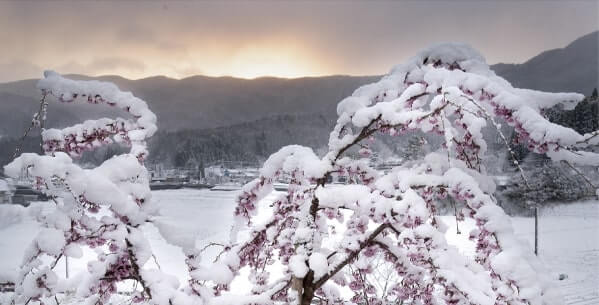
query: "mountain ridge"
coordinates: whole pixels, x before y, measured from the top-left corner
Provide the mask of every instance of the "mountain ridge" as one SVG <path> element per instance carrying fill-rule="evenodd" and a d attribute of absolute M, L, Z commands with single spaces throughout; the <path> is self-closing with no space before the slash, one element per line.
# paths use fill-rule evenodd
<path fill-rule="evenodd" d="M 496 73 L 509 81 L 513 86 L 523 88 L 552 92 L 576 92 L 588 95 L 599 85 L 599 31 L 595 31 L 578 38 L 562 48 L 548 50 L 544 51 L 521 64 L 509 64 L 501 63 L 490 66 Z"/>
<path fill-rule="evenodd" d="M 157 76 L 134 80 L 115 75 L 92 77 L 74 74 L 66 75 L 76 79 L 95 79 L 113 82 L 123 90 L 130 91 L 148 102 L 151 108 L 158 116 L 160 129 L 170 131 L 189 129 L 207 129 L 230 126 L 259 120 L 263 118 L 280 115 L 299 115 L 322 114 L 329 120 L 336 120 L 336 104 L 362 85 L 378 80 L 382 76 L 361 76 L 335 75 L 319 77 L 280 78 L 274 77 L 263 77 L 248 79 L 225 76 L 216 77 L 197 75 L 179 79 Z M 497 64 L 490 66 L 494 71 L 517 87 L 548 91 L 573 91 L 589 95 L 599 82 L 597 75 L 597 47 L 599 43 L 599 30 L 578 38 L 563 48 L 547 50 L 521 64 Z M 20 121 L 29 121 L 39 102 L 39 93 L 35 86 L 36 78 L 4 83 L 0 83 L 0 122 L 0 133 L 9 136 L 18 136 L 22 134 Z M 50 100 L 48 126 L 65 127 L 83 120 L 106 116 L 122 115 L 119 111 L 108 107 L 74 104 L 66 105 Z M 14 113 L 19 108 L 33 112 L 27 116 L 26 111 Z M 9 126 L 15 126 L 13 131 Z"/>

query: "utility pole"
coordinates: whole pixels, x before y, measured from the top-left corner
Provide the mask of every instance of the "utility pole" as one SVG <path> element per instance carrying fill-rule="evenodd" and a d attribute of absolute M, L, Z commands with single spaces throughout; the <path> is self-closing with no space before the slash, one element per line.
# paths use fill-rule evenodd
<path fill-rule="evenodd" d="M 530 208 L 534 209 L 534 253 L 537 257 L 538 255 L 539 243 L 539 234 L 538 229 L 539 221 L 538 217 L 539 211 L 539 207 L 538 202 L 530 200 L 526 200 L 526 205 Z"/>
<path fill-rule="evenodd" d="M 535 211 L 534 224 L 535 222 L 534 239 L 534 252 L 537 257 L 538 255 L 538 204 L 535 203 L 534 209 Z"/>
<path fill-rule="evenodd" d="M 536 201 L 530 200 L 526 200 L 526 205 L 531 208 L 534 209 L 535 217 L 535 255 L 539 257 L 539 205 Z"/>

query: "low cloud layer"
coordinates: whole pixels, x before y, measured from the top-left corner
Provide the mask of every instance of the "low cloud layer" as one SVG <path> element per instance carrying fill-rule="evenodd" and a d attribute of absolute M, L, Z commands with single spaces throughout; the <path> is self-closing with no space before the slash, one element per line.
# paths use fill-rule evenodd
<path fill-rule="evenodd" d="M 562 47 L 578 37 L 599 29 L 599 1 L 490 1 L 438 2 L 434 1 L 362 2 L 214 2 L 122 2 L 17 1 L 0 3 L 0 38 L 2 42 L 0 62 L 0 81 L 38 77 L 44 68 L 55 69 L 62 73 L 117 74 L 132 78 L 162 75 L 179 78 L 197 74 L 249 77 L 268 75 L 288 77 L 336 74 L 370 75 L 386 73 L 394 64 L 401 62 L 423 47 L 439 41 L 457 41 L 469 43 L 482 52 L 490 63 L 505 62 L 522 62 L 544 50 Z"/>

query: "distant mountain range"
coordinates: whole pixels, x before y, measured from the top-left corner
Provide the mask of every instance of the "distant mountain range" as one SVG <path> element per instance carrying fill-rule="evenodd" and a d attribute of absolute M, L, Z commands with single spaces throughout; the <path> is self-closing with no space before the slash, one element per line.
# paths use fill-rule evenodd
<path fill-rule="evenodd" d="M 197 148 L 208 145 L 215 149 L 205 153 L 213 159 L 242 156 L 247 151 L 261 158 L 283 145 L 294 143 L 309 145 L 315 148 L 325 145 L 331 127 L 336 119 L 336 104 L 360 86 L 378 80 L 381 76 L 335 76 L 288 79 L 266 77 L 248 80 L 228 77 L 214 77 L 196 76 L 178 80 L 160 76 L 136 80 L 131 80 L 116 76 L 89 77 L 80 75 L 68 75 L 77 79 L 96 79 L 109 81 L 147 101 L 158 116 L 160 133 L 154 141 L 155 157 L 173 163 L 178 163 L 176 153 L 187 149 L 182 146 Z M 511 82 L 513 86 L 554 92 L 577 92 L 589 95 L 594 88 L 599 87 L 598 68 L 598 58 L 599 32 L 593 32 L 574 41 L 564 48 L 546 51 L 521 64 L 496 64 L 491 67 L 496 73 Z M 35 86 L 37 80 L 30 79 L 0 84 L 0 138 L 14 138 L 22 135 L 38 105 L 40 95 Z M 88 119 L 122 114 L 106 106 L 79 104 L 63 104 L 50 100 L 47 126 L 64 127 Z M 168 143 L 169 149 L 177 151 L 170 154 L 158 145 Z M 178 139 L 174 144 L 164 137 Z M 261 142 L 266 134 L 267 145 Z"/>
<path fill-rule="evenodd" d="M 362 77 L 344 76 L 334 76 L 290 79 L 274 78 L 242 79 L 227 77 L 218 78 L 198 76 L 177 80 L 164 77 L 154 77 L 137 80 L 130 80 L 115 76 L 103 76 L 92 78 L 113 82 L 124 90 L 131 91 L 137 96 L 147 101 L 159 119 L 159 126 L 161 130 L 201 129 L 228 126 L 257 120 L 278 115 L 288 115 L 323 114 L 334 116 L 337 103 L 361 85 L 375 81 L 381 77 L 369 76 Z M 35 111 L 39 100 L 39 93 L 35 88 L 36 80 L 29 79 L 15 82 L 0 84 L 0 134 L 13 136 L 22 133 L 23 120 L 27 121 Z M 101 107 L 84 104 L 65 105 L 51 100 L 48 110 L 49 126 L 67 126 L 82 120 L 110 115 L 120 114 L 107 107 Z M 92 79 L 82 75 L 68 75 L 76 79 Z"/>
<path fill-rule="evenodd" d="M 267 77 L 249 80 L 226 77 L 215 77 L 196 76 L 178 80 L 159 76 L 136 80 L 131 80 L 116 76 L 102 76 L 93 78 L 113 82 L 124 90 L 129 90 L 149 103 L 152 110 L 158 114 L 160 129 L 170 131 L 184 129 L 202 129 L 227 126 L 254 121 L 278 115 L 300 115 L 321 114 L 334 120 L 336 104 L 361 85 L 377 81 L 381 76 L 335 76 L 286 79 Z M 492 66 L 496 73 L 511 82 L 514 86 L 555 92 L 572 91 L 589 95 L 598 84 L 598 58 L 599 32 L 594 32 L 576 40 L 564 48 L 546 51 L 522 64 L 497 64 Z M 0 135 L 13 136 L 21 134 L 29 119 L 36 110 L 40 93 L 35 88 L 36 79 L 18 81 L 0 84 Z M 112 109 L 86 105 L 63 105 L 53 102 L 49 108 L 49 125 L 61 127 L 86 119 L 113 114 Z M 78 79 L 91 79 L 87 76 L 69 75 Z"/>
<path fill-rule="evenodd" d="M 586 95 L 590 95 L 593 89 L 598 87 L 598 83 L 599 65 L 598 61 L 599 55 L 599 32 L 593 32 L 577 39 L 564 48 L 545 51 L 522 64 L 497 64 L 492 66 L 492 69 L 499 75 L 511 82 L 512 86 L 552 92 L 578 92 Z"/>

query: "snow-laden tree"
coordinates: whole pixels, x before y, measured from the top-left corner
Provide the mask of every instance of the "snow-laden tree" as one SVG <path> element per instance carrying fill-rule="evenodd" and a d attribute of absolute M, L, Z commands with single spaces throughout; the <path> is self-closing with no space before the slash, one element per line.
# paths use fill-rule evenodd
<path fill-rule="evenodd" d="M 61 130 L 42 130 L 44 155 L 22 154 L 4 169 L 13 178 L 25 174 L 33 179 L 36 186 L 54 199 L 57 208 L 43 219 L 43 228 L 26 252 L 15 288 L 14 303 L 23 304 L 68 295 L 72 303 L 103 304 L 123 301 L 112 297 L 119 292 L 129 292 L 131 301 L 153 304 L 369 304 L 424 304 L 529 305 L 560 304 L 559 293 L 551 287 L 540 262 L 514 235 L 508 216 L 495 204 L 493 181 L 485 175 L 484 155 L 487 147 L 481 128 L 495 128 L 508 148 L 508 140 L 501 132 L 499 122 L 508 122 L 531 150 L 569 164 L 599 166 L 599 155 L 583 149 L 599 143 L 599 132 L 582 134 L 547 121 L 541 110 L 561 103 L 569 109 L 582 99 L 580 94 L 546 93 L 514 88 L 490 70 L 483 57 L 466 45 L 443 44 L 424 50 L 376 83 L 364 86 L 338 104 L 338 121 L 330 136 L 328 152 L 320 158 L 308 147 L 286 146 L 266 160 L 258 178 L 245 186 L 237 200 L 236 221 L 229 240 L 213 261 L 206 261 L 189 232 L 178 232 L 168 223 L 153 220 L 157 208 L 152 204 L 144 161 L 147 154 L 145 142 L 156 130 L 156 118 L 143 101 L 107 82 L 69 80 L 49 71 L 38 84 L 43 96 L 38 118 L 44 118 L 45 97 L 53 96 L 64 102 L 84 101 L 115 106 L 132 115 L 128 118 L 90 120 Z M 370 166 L 368 159 L 352 159 L 349 155 L 371 156 L 369 142 L 380 134 L 399 136 L 415 131 L 438 137 L 445 143 L 440 150 L 383 175 Z M 190 274 L 186 286 L 149 264 L 152 253 L 141 227 L 152 220 L 169 242 L 182 247 Z M 477 228 L 469 233 L 477 251 L 472 258 L 447 243 L 444 224 L 438 217 L 437 206 L 446 199 L 456 206 L 456 218 L 473 217 Z M 71 158 L 113 141 L 130 144 L 131 152 L 115 156 L 93 169 L 82 169 Z M 88 263 L 88 273 L 66 280 L 53 270 L 62 257 L 81 257 L 82 248 L 94 248 L 97 257 Z M 267 207 L 262 200 L 279 178 L 290 178 L 289 188 Z M 234 280 L 247 273 L 252 293 L 232 291 Z M 327 185 L 331 175 L 349 175 L 350 185 Z"/>
<path fill-rule="evenodd" d="M 526 142 L 530 150 L 570 164 L 599 166 L 599 154 L 583 151 L 586 146 L 599 143 L 598 131 L 582 135 L 573 130 L 551 123 L 542 114 L 542 110 L 561 103 L 567 108 L 573 108 L 584 96 L 571 93 L 548 93 L 516 88 L 490 70 L 483 57 L 469 46 L 460 44 L 440 44 L 424 50 L 404 64 L 397 66 L 378 82 L 361 87 L 337 105 L 338 121 L 330 135 L 328 154 L 318 157 L 309 147 L 287 146 L 271 156 L 265 163 L 258 178 L 244 186 L 235 210 L 236 222 L 231 239 L 215 262 L 207 267 L 198 262 L 198 249 L 187 253 L 192 277 L 190 283 L 195 293 L 206 299 L 227 300 L 232 304 L 444 304 L 514 305 L 561 304 L 559 294 L 550 284 L 538 259 L 515 236 L 509 219 L 493 197 L 494 183 L 485 173 L 484 157 L 487 147 L 481 128 L 495 128 L 508 148 L 508 139 L 501 133 L 500 122 L 505 122 L 514 128 L 520 140 Z M 365 159 L 353 159 L 347 156 L 349 150 L 358 150 L 363 156 L 369 153 L 368 141 L 381 134 L 401 136 L 417 130 L 440 137 L 445 142 L 442 149 L 407 167 L 398 166 L 387 174 L 378 173 Z M 468 236 L 475 243 L 476 255 L 472 259 L 447 243 L 444 233 L 446 229 L 437 214 L 437 205 L 444 200 L 450 200 L 458 205 L 457 219 L 468 217 L 475 219 L 476 227 Z M 397 279 L 383 294 L 372 281 L 373 259 L 383 259 L 396 271 Z M 248 279 L 253 286 L 251 296 L 232 298 L 231 282 L 244 270 L 250 269 Z M 278 196 L 271 206 L 261 208 L 260 201 L 272 191 L 272 184 L 282 176 L 291 177 L 288 191 Z M 351 176 L 349 185 L 327 185 L 327 178 L 334 173 Z M 249 237 L 237 239 L 237 232 L 249 228 Z"/>
<path fill-rule="evenodd" d="M 128 113 L 130 118 L 88 120 L 80 124 L 61 129 L 42 129 L 42 139 L 44 155 L 25 153 L 6 166 L 5 173 L 15 178 L 24 175 L 32 179 L 35 187 L 52 198 L 56 205 L 56 210 L 41 219 L 43 227 L 26 251 L 15 285 L 14 303 L 20 304 L 47 300 L 66 293 L 76 296 L 75 304 L 84 299 L 87 304 L 107 304 L 119 288 L 128 287 L 132 299 L 137 301 L 153 299 L 166 295 L 172 298 L 178 293 L 169 278 L 162 275 L 160 271 L 142 267 L 153 255 L 141 228 L 157 210 L 151 201 L 148 173 L 143 163 L 147 153 L 145 142 L 157 129 L 155 116 L 144 101 L 127 92 L 121 92 L 114 84 L 95 81 L 76 81 L 64 78 L 53 71 L 47 71 L 37 85 L 42 94 L 42 105 L 49 96 L 66 103 L 85 101 L 92 104 L 103 104 L 116 107 Z M 112 157 L 94 169 L 82 169 L 71 157 L 79 157 L 82 153 L 115 142 L 130 146 L 130 152 Z M 75 279 L 65 279 L 53 270 L 62 258 L 69 257 L 80 258 L 85 248 L 95 250 L 96 259 L 88 262 L 86 274 L 81 274 Z M 36 117 L 42 120 L 45 115 L 45 104 Z"/>

